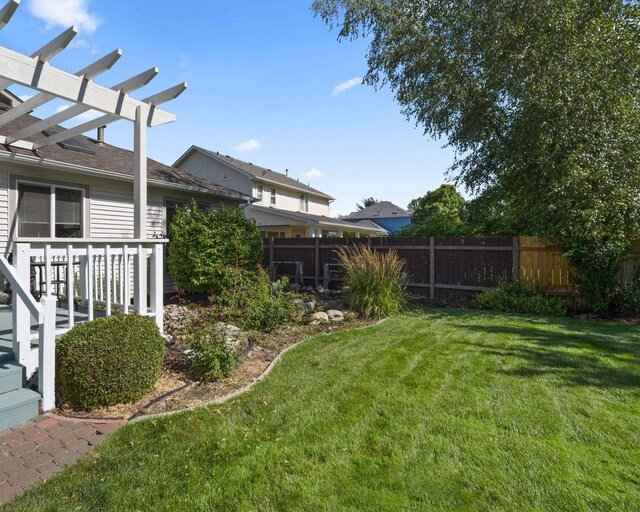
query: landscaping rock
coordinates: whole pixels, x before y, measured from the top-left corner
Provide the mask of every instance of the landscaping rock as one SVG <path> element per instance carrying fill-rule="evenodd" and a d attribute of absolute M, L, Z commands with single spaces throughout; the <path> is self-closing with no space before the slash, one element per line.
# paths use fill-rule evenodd
<path fill-rule="evenodd" d="M 312 315 L 311 320 L 311 324 L 313 325 L 317 325 L 323 323 L 327 323 L 329 322 L 329 318 L 326 312 L 317 312 Z"/>
<path fill-rule="evenodd" d="M 0 304 L 11 304 L 11 298 L 12 298 L 10 294 L 2 291 L 0 291 Z"/>
<path fill-rule="evenodd" d="M 351 292 L 351 288 L 348 286 L 343 286 L 341 290 L 341 291 L 343 294 L 347 294 Z"/>
<path fill-rule="evenodd" d="M 302 306 L 303 310 L 308 313 L 313 313 L 315 309 L 316 305 L 316 302 L 314 301 L 307 301 L 309 302 L 304 302 Z"/>
<path fill-rule="evenodd" d="M 343 311 L 332 309 L 326 312 L 327 318 L 328 316 L 329 321 L 334 322 L 339 322 L 344 320 L 344 316 L 342 312 Z"/>
<path fill-rule="evenodd" d="M 323 293 L 325 292 L 325 288 L 320 284 L 315 287 L 317 288 L 315 288 L 318 293 Z"/>
<path fill-rule="evenodd" d="M 225 345 L 231 350 L 235 351 L 249 344 L 248 334 L 244 332 L 238 327 L 230 324 L 226 324 L 222 322 L 218 322 L 215 327 L 216 331 L 223 334 Z"/>
<path fill-rule="evenodd" d="M 354 320 L 358 318 L 358 314 L 353 311 L 349 311 L 344 314 L 344 319 L 347 320 Z"/>

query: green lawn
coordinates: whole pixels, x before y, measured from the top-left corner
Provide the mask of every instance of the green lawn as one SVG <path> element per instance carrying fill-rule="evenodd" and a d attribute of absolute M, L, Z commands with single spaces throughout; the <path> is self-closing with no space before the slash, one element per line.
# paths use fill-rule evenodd
<path fill-rule="evenodd" d="M 115 510 L 355 510 L 572 510 L 640 510 L 640 330 L 616 324 L 486 313 L 463 310 L 435 310 L 395 317 L 375 327 L 313 338 L 287 354 L 273 373 L 250 393 L 227 404 L 127 426 L 68 471 L 18 497 L 7 510 Z"/>

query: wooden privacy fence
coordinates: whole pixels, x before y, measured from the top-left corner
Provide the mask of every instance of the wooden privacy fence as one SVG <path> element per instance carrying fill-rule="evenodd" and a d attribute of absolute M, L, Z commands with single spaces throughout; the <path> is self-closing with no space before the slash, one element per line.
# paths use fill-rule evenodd
<path fill-rule="evenodd" d="M 400 238 L 288 238 L 266 239 L 263 265 L 271 270 L 273 277 L 287 276 L 304 285 L 326 284 L 327 277 L 334 283 L 341 280 L 337 264 L 337 249 L 342 246 L 365 244 L 377 250 L 394 249 L 406 263 L 406 271 L 410 277 L 409 291 L 432 298 L 453 299 L 467 296 L 480 291 L 495 289 L 501 279 L 510 279 L 515 275 L 534 283 L 548 294 L 568 296 L 576 295 L 575 286 L 569 264 L 558 249 L 546 246 L 533 237 L 521 236 L 517 237 L 446 237 Z M 623 262 L 621 272 L 628 280 L 640 263 L 640 240 Z"/>
<path fill-rule="evenodd" d="M 434 298 L 448 299 L 468 296 L 470 293 L 494 289 L 500 280 L 511 278 L 519 265 L 517 237 L 486 237 L 482 238 L 466 237 L 382 238 L 278 238 L 265 240 L 264 265 L 272 270 L 272 276 L 287 276 L 295 279 L 295 274 L 302 275 L 299 284 L 316 286 L 325 283 L 326 271 L 331 271 L 331 282 L 340 281 L 339 271 L 335 267 L 337 260 L 337 248 L 344 246 L 365 244 L 376 250 L 395 250 L 406 263 L 406 271 L 410 277 L 409 290 L 413 293 Z"/>

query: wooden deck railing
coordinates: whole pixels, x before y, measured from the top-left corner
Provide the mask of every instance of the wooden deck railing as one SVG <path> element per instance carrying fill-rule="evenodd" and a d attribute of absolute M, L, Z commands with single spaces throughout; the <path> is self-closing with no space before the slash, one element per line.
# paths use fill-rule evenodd
<path fill-rule="evenodd" d="M 55 408 L 55 338 L 73 327 L 77 321 L 93 320 L 96 305 L 100 305 L 108 317 L 119 307 L 124 313 L 135 311 L 142 315 L 153 317 L 161 332 L 163 328 L 163 252 L 164 240 L 89 240 L 73 239 L 68 241 L 33 239 L 21 239 L 13 245 L 13 265 L 0 260 L 0 269 L 11 283 L 13 291 L 13 322 L 14 352 L 19 363 L 26 367 L 28 376 L 38 367 L 39 390 L 43 397 L 42 407 L 44 411 Z M 59 326 L 56 304 L 63 296 L 66 300 L 65 305 L 67 316 L 66 325 Z M 31 315 L 36 318 L 38 326 L 38 347 L 32 351 Z M 86 309 L 86 315 L 77 320 L 76 309 L 78 304 Z M 32 296 L 35 290 L 41 297 L 41 304 L 36 303 Z"/>

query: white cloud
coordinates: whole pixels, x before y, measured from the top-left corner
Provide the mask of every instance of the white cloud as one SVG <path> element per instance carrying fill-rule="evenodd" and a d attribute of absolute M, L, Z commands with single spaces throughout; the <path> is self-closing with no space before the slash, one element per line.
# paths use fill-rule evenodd
<path fill-rule="evenodd" d="M 303 174 L 306 178 L 311 179 L 319 178 L 325 175 L 319 170 L 315 168 L 310 169 L 310 170 Z"/>
<path fill-rule="evenodd" d="M 354 87 L 362 84 L 362 77 L 355 77 L 334 87 L 332 94 L 334 97 Z"/>
<path fill-rule="evenodd" d="M 262 143 L 255 139 L 251 139 L 243 142 L 232 148 L 235 150 L 241 152 L 249 152 L 258 150 L 262 147 Z"/>
<path fill-rule="evenodd" d="M 88 10 L 88 4 L 89 0 L 30 0 L 28 7 L 31 14 L 45 22 L 47 30 L 56 26 L 66 28 L 74 24 L 81 30 L 86 33 L 93 33 L 102 22 L 99 18 Z"/>
<path fill-rule="evenodd" d="M 99 111 L 90 110 L 82 113 L 64 122 L 67 123 L 71 123 L 75 126 L 86 122 L 91 121 L 103 115 Z M 55 112 L 58 113 L 62 112 L 68 109 L 72 105 L 66 104 L 67 105 L 62 105 L 56 108 Z"/>
<path fill-rule="evenodd" d="M 98 53 L 98 49 L 96 45 L 88 42 L 86 39 L 76 38 L 69 44 L 69 48 L 82 49 L 86 49 L 90 55 L 94 55 Z"/>

